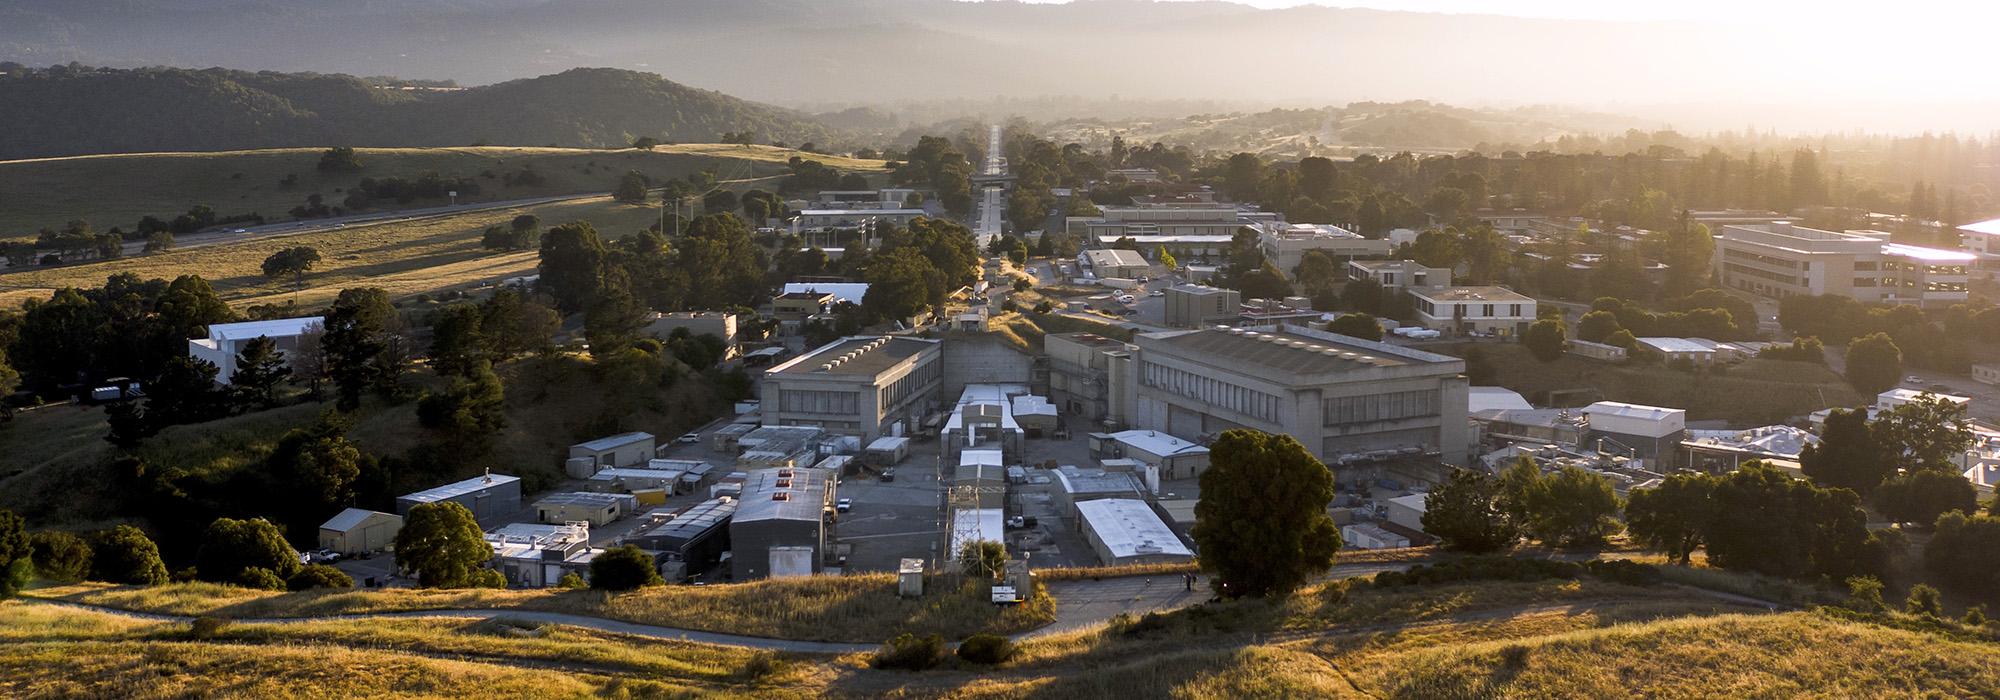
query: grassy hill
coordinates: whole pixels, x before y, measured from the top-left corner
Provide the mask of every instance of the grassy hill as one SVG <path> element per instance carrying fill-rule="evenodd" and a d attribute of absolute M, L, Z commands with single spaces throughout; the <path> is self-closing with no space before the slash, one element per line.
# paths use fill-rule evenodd
<path fill-rule="evenodd" d="M 625 145 L 644 135 L 667 141 L 714 141 L 725 132 L 753 132 L 763 139 L 826 143 L 835 134 L 806 115 L 676 83 L 654 74 L 607 68 L 578 68 L 551 75 L 462 89 L 406 90 L 378 86 L 353 76 L 155 67 L 131 70 L 48 70 L 0 77 L 0 159 L 80 154 L 260 148 L 336 144 L 359 146 L 432 146 L 490 144 L 598 147 Z"/>
<path fill-rule="evenodd" d="M 770 147 L 704 143 L 661 146 L 651 151 L 529 147 L 358 148 L 362 171 L 325 173 L 315 170 L 327 140 L 314 147 L 212 152 L 160 152 L 0 161 L 0 237 L 21 237 L 77 219 L 89 220 L 99 231 L 115 226 L 131 230 L 140 217 L 151 215 L 167 219 L 197 204 L 207 204 L 223 216 L 256 213 L 274 221 L 290 218 L 287 212 L 315 192 L 333 207 L 363 178 L 415 178 L 426 173 L 475 179 L 480 191 L 460 193 L 459 202 L 493 201 L 610 191 L 623 173 L 634 169 L 660 181 L 708 170 L 723 179 L 774 177 L 788 172 L 787 161 L 794 156 L 817 161 L 846 172 L 881 173 L 884 163 Z M 530 171 L 541 177 L 538 182 L 508 185 L 505 178 Z M 416 201 L 410 206 L 437 206 L 447 201 Z M 288 177 L 296 177 L 293 185 L 280 184 Z"/>

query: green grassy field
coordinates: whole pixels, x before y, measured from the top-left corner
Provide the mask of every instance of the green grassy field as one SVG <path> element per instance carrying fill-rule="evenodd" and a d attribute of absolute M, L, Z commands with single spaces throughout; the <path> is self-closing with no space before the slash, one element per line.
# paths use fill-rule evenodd
<path fill-rule="evenodd" d="M 1584 401 L 1609 400 L 1688 409 L 1688 420 L 1724 420 L 1739 428 L 1774 424 L 1827 407 L 1860 405 L 1862 398 L 1835 372 L 1813 363 L 1752 359 L 1717 372 L 1689 373 L 1654 364 L 1611 364 L 1567 355 L 1554 362 L 1543 363 L 1532 357 L 1522 345 L 1511 343 L 1482 343 L 1473 345 L 1427 345 L 1423 349 L 1461 357 L 1475 346 L 1494 364 L 1498 385 L 1521 393 L 1531 401 L 1541 403 L 1550 392 L 1582 389 L 1593 395 Z"/>
<path fill-rule="evenodd" d="M 786 160 L 796 155 L 851 172 L 882 172 L 883 162 L 813 154 L 767 146 L 688 144 L 656 147 L 653 151 L 514 147 L 357 149 L 365 169 L 355 173 L 319 173 L 315 167 L 323 149 L 298 148 L 204 153 L 143 153 L 0 161 L 0 238 L 30 236 L 41 227 L 58 227 L 75 218 L 89 221 L 100 231 L 116 226 L 129 230 L 144 215 L 169 219 L 197 204 L 207 204 L 224 216 L 256 212 L 272 220 L 289 219 L 288 211 L 319 192 L 329 206 L 338 205 L 348 189 L 365 177 L 415 177 L 426 172 L 479 179 L 481 192 L 461 195 L 461 202 L 490 201 L 593 192 L 610 192 L 621 174 L 633 169 L 663 180 L 709 169 L 725 180 L 787 173 Z M 498 176 L 531 168 L 546 179 L 540 185 L 507 187 Z M 280 187 L 279 181 L 295 173 L 299 182 L 291 188 Z M 411 206 L 439 205 L 440 201 L 415 203 Z"/>

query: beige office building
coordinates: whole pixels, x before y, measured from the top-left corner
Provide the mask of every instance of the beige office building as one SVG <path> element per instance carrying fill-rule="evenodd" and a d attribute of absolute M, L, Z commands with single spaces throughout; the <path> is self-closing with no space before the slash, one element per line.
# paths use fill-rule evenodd
<path fill-rule="evenodd" d="M 1237 290 L 1200 285 L 1182 284 L 1165 289 L 1164 304 L 1164 319 L 1167 326 L 1178 328 L 1193 328 L 1215 324 L 1232 325 L 1237 322 L 1242 312 L 1241 294 Z"/>
<path fill-rule="evenodd" d="M 837 434 L 860 436 L 865 443 L 883 435 L 906 435 L 924 415 L 937 409 L 942 376 L 941 341 L 903 336 L 853 337 L 838 340 L 767 370 L 762 384 L 761 405 L 764 426 L 815 426 Z"/>
<path fill-rule="evenodd" d="M 1121 425 L 1125 419 L 1122 411 L 1132 403 L 1128 366 L 1132 355 L 1131 345 L 1092 333 L 1056 333 L 1044 337 L 1044 351 L 1049 361 L 1049 399 L 1061 411 L 1100 424 Z"/>
<path fill-rule="evenodd" d="M 1765 224 L 1723 226 L 1715 232 L 1715 267 L 1724 286 L 1772 299 L 1800 295 L 1839 295 L 1867 303 L 1900 303 L 1939 308 L 1966 301 L 1968 276 L 1978 257 L 1976 253 L 1891 243 L 1888 233 L 1877 231 L 1826 231 L 1781 221 Z"/>

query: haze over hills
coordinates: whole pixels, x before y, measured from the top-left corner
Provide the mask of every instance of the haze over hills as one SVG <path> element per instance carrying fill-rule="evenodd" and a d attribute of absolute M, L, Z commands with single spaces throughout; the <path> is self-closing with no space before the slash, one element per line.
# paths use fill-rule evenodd
<path fill-rule="evenodd" d="M 389 3 L 329 3 L 306 0 L 17 0 L 0 8 L 0 58 L 40 66 L 75 61 L 98 65 L 223 65 L 251 69 L 385 74 L 489 83 L 599 65 L 657 72 L 691 84 L 770 103 L 856 106 L 900 100 L 1055 95 L 1232 101 L 1257 108 L 1421 99 L 1476 105 L 1580 104 L 1660 118 L 1685 130 L 1773 126 L 1790 129 L 1982 130 L 2000 125 L 2000 111 L 1964 105 L 2000 85 L 1914 79 L 1956 59 L 1955 41 L 1926 42 L 1924 51 L 1898 52 L 1882 42 L 1908 44 L 1909 34 L 1864 38 L 1882 51 L 1827 51 L 1828 37 L 1727 25 L 1539 19 L 1307 7 L 1265 11 L 1234 3 L 1095 0 L 1065 4 L 931 0 L 863 0 L 835 5 L 808 0 L 418 0 Z M 1900 111 L 1855 109 L 1856 97 L 1905 103 Z"/>
<path fill-rule="evenodd" d="M 760 140 L 825 141 L 831 132 L 805 115 L 675 83 L 652 74 L 612 69 L 576 69 L 553 75 L 451 91 L 416 91 L 379 87 L 352 76 L 156 68 L 53 74 L 41 71 L 28 78 L 0 79 L 0 159 L 120 152 L 239 149 L 338 144 L 360 146 L 436 146 L 480 144 L 586 147 L 621 146 L 642 135 L 672 141 L 715 141 L 727 131 L 752 131 Z"/>

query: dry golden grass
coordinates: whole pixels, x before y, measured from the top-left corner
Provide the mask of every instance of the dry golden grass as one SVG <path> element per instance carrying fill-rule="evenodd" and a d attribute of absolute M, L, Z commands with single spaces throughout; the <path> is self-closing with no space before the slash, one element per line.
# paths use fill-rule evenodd
<path fill-rule="evenodd" d="M 1199 571 L 1198 563 L 1193 561 L 1173 563 L 1133 564 L 1115 566 L 1077 567 L 1056 567 L 1035 569 L 1034 573 L 1037 578 L 1044 581 L 1057 581 L 1137 576 L 1158 576 L 1170 574 L 1181 574 Z"/>
<path fill-rule="evenodd" d="M 281 593 L 202 583 L 186 583 L 140 588 L 90 583 L 40 589 L 31 595 L 132 611 L 231 618 L 271 618 L 450 609 L 514 609 L 558 612 L 668 627 L 772 638 L 870 643 L 882 641 L 902 632 L 937 633 L 954 640 L 981 631 L 1006 634 L 1032 629 L 1054 621 L 1054 601 L 1043 592 L 1030 604 L 1002 608 L 991 605 L 982 590 L 947 591 L 936 581 L 925 597 L 909 601 L 896 595 L 896 578 L 892 573 L 771 580 L 726 585 L 662 587 L 615 595 L 592 591 L 375 589 Z"/>
<path fill-rule="evenodd" d="M 876 173 L 884 170 L 884 162 L 813 154 L 772 147 L 719 144 L 684 144 L 658 147 L 652 151 L 513 147 L 357 149 L 365 168 L 359 173 L 319 173 L 315 167 L 323 148 L 297 148 L 197 153 L 143 153 L 0 161 L 0 219 L 0 237 L 30 235 L 41 227 L 59 227 L 71 219 L 85 219 L 103 231 L 115 226 L 130 230 L 146 214 L 169 219 L 196 204 L 207 204 L 223 215 L 259 213 L 274 221 L 289 218 L 287 212 L 313 193 L 320 193 L 328 205 L 337 205 L 361 178 L 415 177 L 427 172 L 478 179 L 480 194 L 462 193 L 460 202 L 491 201 L 610 191 L 622 173 L 635 169 L 661 181 L 708 169 L 725 179 L 772 176 L 787 172 L 786 161 L 796 155 L 851 172 Z M 509 187 L 482 173 L 505 174 L 531 168 L 547 180 L 542 185 Z M 300 184 L 287 190 L 277 184 L 288 174 L 296 174 Z M 445 203 L 424 201 L 411 206 L 432 206 Z"/>

